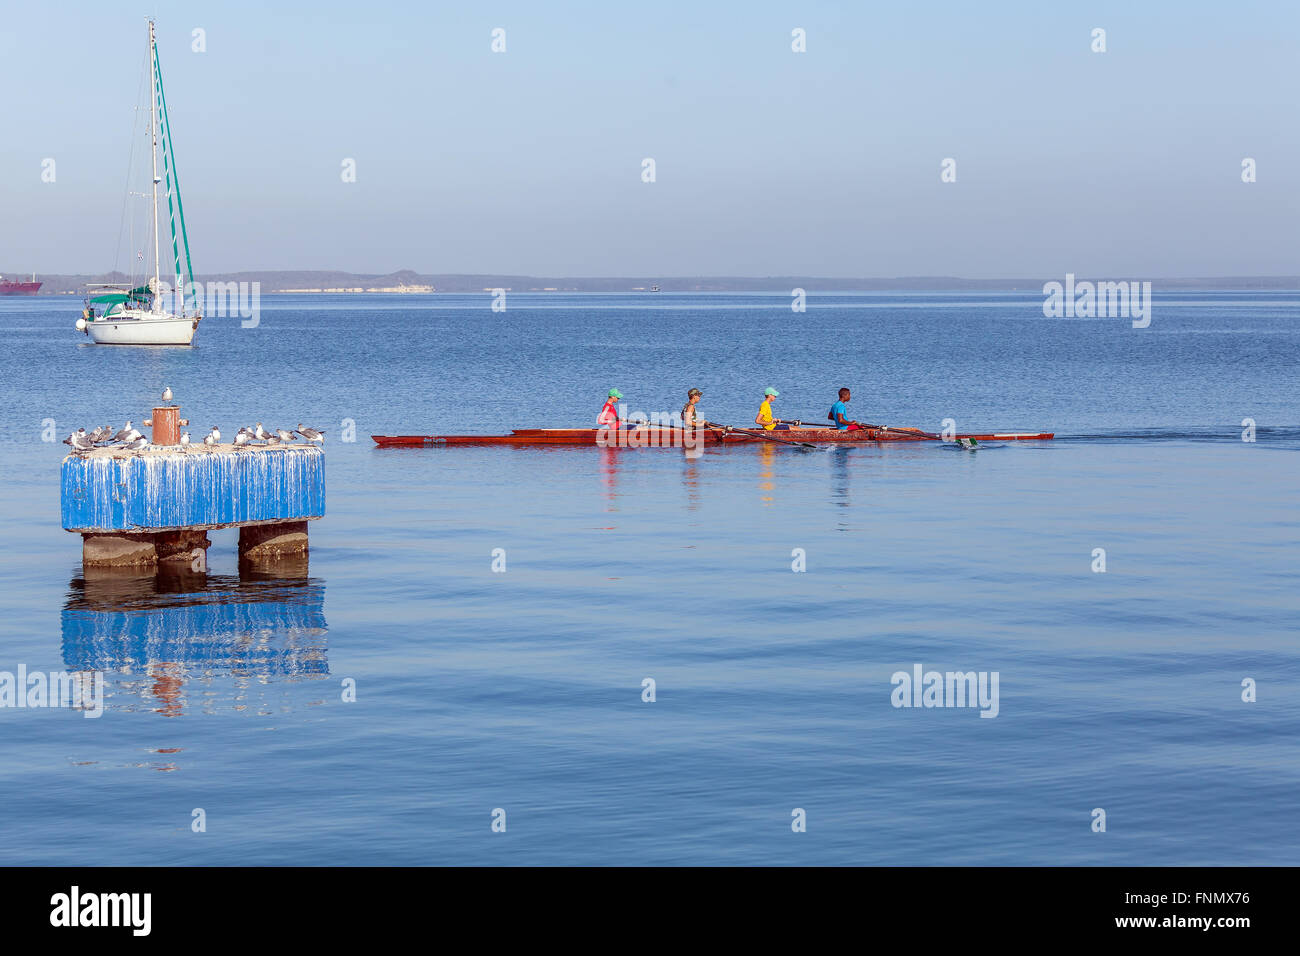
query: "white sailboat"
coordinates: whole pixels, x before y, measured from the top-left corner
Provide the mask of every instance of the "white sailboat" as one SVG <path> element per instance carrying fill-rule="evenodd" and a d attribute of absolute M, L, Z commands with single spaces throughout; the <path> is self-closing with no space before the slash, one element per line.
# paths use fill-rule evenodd
<path fill-rule="evenodd" d="M 152 168 L 152 230 L 154 251 L 153 276 L 145 285 L 135 286 L 133 282 L 88 285 L 85 307 L 75 326 L 97 344 L 146 345 L 190 345 L 201 319 L 201 303 L 195 289 L 186 230 L 155 37 L 154 20 L 148 20 L 150 87 L 150 132 Z M 159 221 L 159 186 L 164 184 L 171 238 L 172 268 L 167 285 L 163 281 Z M 158 162 L 161 151 L 164 177 L 159 176 Z"/>

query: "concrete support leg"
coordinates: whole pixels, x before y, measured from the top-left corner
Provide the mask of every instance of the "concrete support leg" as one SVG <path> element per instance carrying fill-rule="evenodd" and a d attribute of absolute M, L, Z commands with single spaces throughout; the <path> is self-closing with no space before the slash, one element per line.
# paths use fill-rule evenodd
<path fill-rule="evenodd" d="M 183 564 L 196 570 L 206 570 L 206 551 L 210 542 L 205 531 L 182 531 L 124 535 L 104 534 L 83 534 L 83 566 L 100 568 L 157 566 L 160 562 L 172 565 Z"/>
<path fill-rule="evenodd" d="M 206 551 L 211 543 L 206 531 L 198 530 L 179 530 L 181 531 L 164 532 L 153 535 L 159 563 L 178 566 L 183 565 L 194 571 L 206 571 Z"/>
<path fill-rule="evenodd" d="M 83 565 L 89 567 L 117 567 L 152 566 L 157 564 L 158 556 L 153 535 L 83 534 Z"/>
<path fill-rule="evenodd" d="M 308 547 L 307 520 L 241 527 L 239 537 L 239 556 L 241 560 L 257 561 L 294 554 L 306 554 Z"/>

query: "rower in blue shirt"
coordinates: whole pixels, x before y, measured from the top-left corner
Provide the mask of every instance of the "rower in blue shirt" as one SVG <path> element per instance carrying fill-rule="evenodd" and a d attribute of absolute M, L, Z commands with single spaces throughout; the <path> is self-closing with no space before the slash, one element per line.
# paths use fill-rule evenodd
<path fill-rule="evenodd" d="M 859 422 L 847 419 L 848 410 L 846 405 L 851 399 L 851 393 L 849 388 L 845 387 L 838 390 L 839 400 L 832 406 L 827 418 L 834 423 L 834 427 L 840 430 L 857 430 L 862 427 Z"/>

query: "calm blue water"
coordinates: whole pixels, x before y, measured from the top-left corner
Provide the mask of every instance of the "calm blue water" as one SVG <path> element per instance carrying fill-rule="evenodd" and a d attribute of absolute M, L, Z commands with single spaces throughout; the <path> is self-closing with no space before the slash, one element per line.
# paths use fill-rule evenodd
<path fill-rule="evenodd" d="M 105 669 L 110 709 L 97 721 L 68 710 L 0 709 L 0 862 L 53 864 L 428 863 L 1295 864 L 1300 847 L 1300 627 L 1300 454 L 1300 293 L 1159 295 L 1151 328 L 1135 331 L 1126 320 L 1043 320 L 1038 293 L 818 296 L 797 316 L 784 295 L 510 296 L 508 313 L 491 313 L 488 296 L 266 296 L 258 329 L 210 318 L 191 350 L 93 347 L 73 330 L 74 298 L 1 299 L 0 422 L 0 670 Z M 60 530 L 57 474 L 64 446 L 40 441 L 44 418 L 68 430 L 141 418 L 166 383 L 196 427 L 309 423 L 327 429 L 328 517 L 313 524 L 310 563 L 240 579 L 233 531 L 213 533 L 209 574 L 164 578 L 82 574 L 79 539 Z M 765 385 L 781 389 L 778 414 L 820 421 L 840 384 L 853 387 L 855 416 L 885 424 L 1057 431 L 1057 442 L 963 451 L 931 444 L 841 448 L 727 447 L 689 460 L 676 450 L 478 448 L 378 451 L 370 433 L 469 432 L 591 423 L 610 384 L 638 411 L 674 411 L 697 384 L 710 419 L 749 423 Z M 891 674 L 914 667 L 999 673 L 999 712 L 891 707 Z M 1107 833 L 1090 832 L 1093 807 L 1107 811 Z M 791 833 L 792 809 L 807 810 L 807 833 Z M 207 833 L 190 832 L 193 809 L 206 810 Z M 507 833 L 490 832 L 496 807 L 507 811 Z M 1107 573 L 1092 573 L 1093 549 L 1106 549 Z M 1257 443 L 1240 440 L 1245 417 L 1257 421 Z M 1257 681 L 1258 702 L 1241 701 L 1244 678 Z M 355 421 L 357 442 L 338 441 L 344 419 Z M 641 702 L 645 677 L 657 681 L 657 701 Z M 506 573 L 490 570 L 495 548 L 506 550 Z M 793 549 L 805 551 L 807 572 L 791 572 Z M 357 702 L 340 700 L 346 678 L 356 680 Z"/>

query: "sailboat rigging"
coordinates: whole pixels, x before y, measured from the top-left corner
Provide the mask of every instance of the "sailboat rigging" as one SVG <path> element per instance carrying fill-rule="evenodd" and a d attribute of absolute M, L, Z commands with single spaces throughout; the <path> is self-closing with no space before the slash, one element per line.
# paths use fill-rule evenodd
<path fill-rule="evenodd" d="M 155 345 L 190 345 L 202 316 L 202 304 L 194 281 L 190 252 L 156 40 L 154 20 L 148 20 L 150 89 L 151 207 L 153 230 L 153 274 L 147 283 L 137 286 L 133 282 L 88 284 L 85 305 L 75 327 L 98 344 Z M 172 268 L 166 284 L 162 281 L 161 236 L 159 226 L 159 185 L 164 186 L 170 231 Z M 158 174 L 161 153 L 163 176 Z"/>

